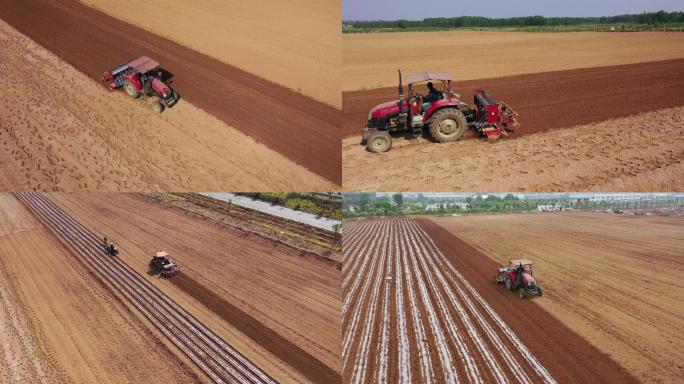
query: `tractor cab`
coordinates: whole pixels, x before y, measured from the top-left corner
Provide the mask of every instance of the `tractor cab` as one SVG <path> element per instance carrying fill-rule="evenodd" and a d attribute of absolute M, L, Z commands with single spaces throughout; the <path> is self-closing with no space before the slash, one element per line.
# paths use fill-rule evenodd
<path fill-rule="evenodd" d="M 535 279 L 533 276 L 532 261 L 525 259 L 516 259 L 514 260 L 509 260 L 507 265 L 502 267 L 498 268 L 494 278 L 495 283 L 505 285 L 507 289 L 515 291 L 515 290 L 519 290 L 519 296 L 522 298 L 533 295 L 542 296 L 542 289 L 537 284 Z"/>
<path fill-rule="evenodd" d="M 464 112 L 468 109 L 468 105 L 460 101 L 460 96 L 451 90 L 452 78 L 446 72 L 435 72 L 429 71 L 416 73 L 408 76 L 407 94 L 405 98 L 401 71 L 398 71 L 399 75 L 398 95 L 400 99 L 377 105 L 370 111 L 367 124 L 363 131 L 363 140 L 370 152 L 384 152 L 390 150 L 392 138 L 389 133 L 401 131 L 408 131 L 414 139 L 422 135 L 424 128 L 428 127 L 432 138 L 438 142 L 449 142 L 459 140 L 463 135 L 468 126 Z M 421 85 L 428 82 L 435 82 L 439 95 L 438 99 L 427 103 Z"/>
<path fill-rule="evenodd" d="M 155 254 L 149 264 L 152 273 L 154 274 L 158 273 L 163 277 L 171 277 L 176 275 L 180 271 L 175 261 L 170 258 L 168 252 L 160 251 Z"/>
<path fill-rule="evenodd" d="M 424 121 L 427 121 L 434 111 L 445 105 L 452 105 L 457 106 L 460 102 L 460 95 L 454 93 L 451 89 L 452 80 L 448 73 L 444 72 L 432 72 L 428 71 L 409 75 L 407 79 L 408 81 L 408 100 L 417 103 L 412 106 L 421 108 L 414 108 L 415 112 L 414 116 L 422 116 Z M 424 101 L 425 97 L 421 92 L 421 85 L 427 86 L 430 81 L 439 92 L 439 99 L 429 103 Z M 400 98 L 402 93 L 400 90 Z"/>

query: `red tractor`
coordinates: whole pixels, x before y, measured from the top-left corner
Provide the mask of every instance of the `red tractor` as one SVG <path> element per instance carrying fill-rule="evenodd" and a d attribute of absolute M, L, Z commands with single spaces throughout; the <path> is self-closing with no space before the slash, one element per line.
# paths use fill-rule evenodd
<path fill-rule="evenodd" d="M 537 284 L 533 276 L 532 267 L 532 261 L 525 259 L 521 259 L 517 260 L 510 260 L 507 266 L 499 267 L 494 277 L 494 282 L 499 285 L 505 285 L 508 289 L 513 291 L 518 290 L 519 296 L 522 299 L 535 295 L 542 296 L 542 290 Z"/>
<path fill-rule="evenodd" d="M 367 124 L 363 131 L 363 141 L 370 152 L 378 153 L 387 151 L 391 148 L 392 140 L 390 133 L 399 132 L 410 132 L 414 138 L 422 135 L 424 127 L 428 127 L 432 138 L 439 143 L 458 141 L 462 137 L 470 125 L 482 136 L 494 140 L 515 130 L 519 125 L 516 119 L 518 114 L 502 101 L 497 103 L 482 89 L 475 90 L 473 107 L 461 101 L 460 96 L 451 90 L 452 78 L 445 72 L 422 72 L 408 76 L 408 97 L 404 98 L 401 70 L 399 72 L 399 100 L 392 101 L 377 105 L 370 111 Z M 429 80 L 441 82 L 438 101 L 424 102 L 425 97 L 415 89 L 415 85 Z"/>
<path fill-rule="evenodd" d="M 175 261 L 170 258 L 168 252 L 161 251 L 156 253 L 152 259 L 149 264 L 152 274 L 160 274 L 160 276 L 168 278 L 175 276 L 179 272 L 179 268 Z"/>
<path fill-rule="evenodd" d="M 101 79 L 111 91 L 118 88 L 123 87 L 126 94 L 133 98 L 144 97 L 154 95 L 159 99 L 153 104 L 153 109 L 160 113 L 167 107 L 169 108 L 175 105 L 180 98 L 177 92 L 170 87 L 171 79 L 164 80 L 166 72 L 160 69 L 159 63 L 145 56 L 119 66 L 104 73 Z"/>

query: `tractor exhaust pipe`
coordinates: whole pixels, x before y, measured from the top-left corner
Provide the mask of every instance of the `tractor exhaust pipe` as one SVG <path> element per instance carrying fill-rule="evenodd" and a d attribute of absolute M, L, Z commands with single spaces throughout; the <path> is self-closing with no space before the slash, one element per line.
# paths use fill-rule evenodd
<path fill-rule="evenodd" d="M 404 101 L 404 97 L 402 79 L 402 75 L 401 70 L 398 70 L 399 80 L 398 90 L 400 102 L 402 102 Z"/>

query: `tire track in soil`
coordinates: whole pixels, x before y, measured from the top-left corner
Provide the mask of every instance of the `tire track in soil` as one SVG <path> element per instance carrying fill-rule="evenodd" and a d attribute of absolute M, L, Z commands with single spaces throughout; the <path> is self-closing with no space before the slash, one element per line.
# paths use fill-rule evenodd
<path fill-rule="evenodd" d="M 416 221 L 435 243 L 439 249 L 493 308 L 548 370 L 559 383 L 639 383 L 639 381 L 611 358 L 574 333 L 562 323 L 534 303 L 534 299 L 521 301 L 516 295 L 492 283 L 491 277 L 499 266 L 490 258 L 475 248 L 460 239 L 429 219 L 417 219 Z"/>
<path fill-rule="evenodd" d="M 655 62 L 548 72 L 543 73 L 453 82 L 452 89 L 471 105 L 474 89 L 483 88 L 496 100 L 503 100 L 518 112 L 521 125 L 512 137 L 559 128 L 565 128 L 645 112 L 684 105 L 684 59 L 675 59 Z M 344 137 L 360 135 L 371 108 L 380 103 L 398 99 L 396 86 L 371 90 L 343 92 L 342 133 Z"/>
<path fill-rule="evenodd" d="M 187 275 L 182 273 L 168 280 L 205 306 L 262 347 L 301 373 L 313 382 L 320 383 L 336 383 L 341 381 L 341 375 L 310 354 L 299 347 L 236 306 L 229 302 Z"/>
<path fill-rule="evenodd" d="M 152 56 L 167 70 L 174 74 L 174 86 L 183 98 L 319 175 L 341 185 L 341 138 L 339 133 L 340 111 L 332 107 L 166 39 L 112 17 L 73 0 L 0 0 L 0 18 L 87 75 L 98 80 L 105 70 L 142 55 Z M 125 113 L 125 106 L 120 110 L 112 113 Z"/>

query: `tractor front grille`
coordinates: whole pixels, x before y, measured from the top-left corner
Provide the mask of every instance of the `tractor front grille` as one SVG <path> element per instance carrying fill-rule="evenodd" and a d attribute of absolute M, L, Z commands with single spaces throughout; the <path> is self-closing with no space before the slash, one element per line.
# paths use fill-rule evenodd
<path fill-rule="evenodd" d="M 379 119 L 372 117 L 368 120 L 367 125 L 367 127 L 372 128 L 381 128 L 383 123 L 383 121 Z"/>

